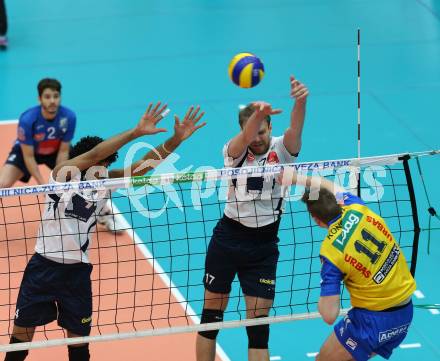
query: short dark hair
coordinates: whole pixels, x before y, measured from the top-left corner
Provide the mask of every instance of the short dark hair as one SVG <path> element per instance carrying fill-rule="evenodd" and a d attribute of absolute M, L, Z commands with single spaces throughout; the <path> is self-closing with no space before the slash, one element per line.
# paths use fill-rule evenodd
<path fill-rule="evenodd" d="M 80 139 L 73 147 L 71 147 L 69 155 L 70 159 L 74 158 L 91 150 L 100 143 L 104 141 L 101 137 L 95 136 L 85 136 Z M 104 159 L 100 161 L 104 162 L 108 162 L 110 164 L 114 163 L 118 157 L 118 153 L 116 152 Z"/>
<path fill-rule="evenodd" d="M 239 112 L 239 123 L 241 128 L 243 128 L 244 125 L 251 115 L 254 113 L 255 109 L 254 105 L 252 104 L 248 104 L 246 107 L 242 108 Z M 270 125 L 271 119 L 270 115 L 266 116 L 266 120 L 268 124 L 269 125 Z"/>
<path fill-rule="evenodd" d="M 314 190 L 306 189 L 302 199 L 311 215 L 328 224 L 332 220 L 339 216 L 342 212 L 342 208 L 337 202 L 335 195 L 330 191 L 324 188 L 320 188 L 319 192 Z"/>
<path fill-rule="evenodd" d="M 41 80 L 40 80 L 37 86 L 39 96 L 41 97 L 45 89 L 49 88 L 55 91 L 57 91 L 61 94 L 62 85 L 61 84 L 57 79 L 49 78 L 45 78 Z"/>

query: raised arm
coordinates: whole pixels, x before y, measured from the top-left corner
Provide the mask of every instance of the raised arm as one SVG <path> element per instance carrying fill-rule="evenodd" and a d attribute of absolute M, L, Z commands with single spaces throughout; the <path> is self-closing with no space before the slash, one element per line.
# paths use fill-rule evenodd
<path fill-rule="evenodd" d="M 290 120 L 290 125 L 284 134 L 284 144 L 289 153 L 293 155 L 299 153 L 301 148 L 302 142 L 302 133 L 304 124 L 306 108 L 307 97 L 309 93 L 307 87 L 302 83 L 296 79 L 292 75 L 290 78 L 291 91 L 290 96 L 295 99 L 295 103 L 291 113 Z"/>
<path fill-rule="evenodd" d="M 205 113 L 200 111 L 200 107 L 194 108 L 192 105 L 188 110 L 181 123 L 179 116 L 175 115 L 174 134 L 166 141 L 147 153 L 144 157 L 138 161 L 134 162 L 131 166 L 125 169 L 114 169 L 109 172 L 109 177 L 114 178 L 143 175 L 152 169 L 156 167 L 178 147 L 183 141 L 187 139 L 196 131 L 206 125 L 206 122 L 199 124 L 198 123 Z"/>
<path fill-rule="evenodd" d="M 162 112 L 166 109 L 166 105 L 161 106 L 159 101 L 154 107 L 151 103 L 136 127 L 132 129 L 112 137 L 99 144 L 91 150 L 85 153 L 64 162 L 56 166 L 53 171 L 53 176 L 56 181 L 65 181 L 69 179 L 58 179 L 57 176 L 61 168 L 66 167 L 72 167 L 82 171 L 94 166 L 114 153 L 127 143 L 141 136 L 155 134 L 166 131 L 165 129 L 156 127 L 157 123 L 162 119 Z"/>
<path fill-rule="evenodd" d="M 278 182 L 283 185 L 288 186 L 294 184 L 306 187 L 312 189 L 318 189 L 323 188 L 328 190 L 334 194 L 347 192 L 345 188 L 323 177 L 317 176 L 309 176 L 296 172 L 292 167 L 288 167 L 283 170 L 278 179 Z"/>
<path fill-rule="evenodd" d="M 251 115 L 244 125 L 240 133 L 231 140 L 228 147 L 228 156 L 234 159 L 240 157 L 255 138 L 260 130 L 262 124 L 267 116 L 279 114 L 283 111 L 279 109 L 272 109 L 272 106 L 270 104 L 263 102 L 254 102 L 253 105 L 255 109 L 254 113 Z"/>

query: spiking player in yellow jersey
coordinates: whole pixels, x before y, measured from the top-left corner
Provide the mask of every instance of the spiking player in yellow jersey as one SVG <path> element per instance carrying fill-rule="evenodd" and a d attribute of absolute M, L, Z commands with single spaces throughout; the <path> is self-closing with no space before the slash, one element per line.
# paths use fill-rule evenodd
<path fill-rule="evenodd" d="M 416 284 L 408 268 L 404 256 L 384 220 L 366 206 L 362 200 L 339 186 L 323 178 L 301 176 L 286 170 L 282 180 L 283 184 L 301 184 L 307 187 L 302 199 L 312 217 L 320 227 L 327 228 L 328 232 L 321 245 L 320 255 L 322 263 L 321 274 L 321 296 L 319 300 L 318 309 L 324 320 L 330 325 L 334 323 L 340 312 L 340 286 L 342 280 L 350 294 L 351 303 L 353 307 L 344 318 L 334 326 L 334 331 L 323 345 L 316 359 L 320 361 L 346 361 L 350 360 L 363 361 L 377 354 L 387 359 L 391 356 L 393 350 L 402 342 L 406 335 L 413 316 L 413 306 L 410 298 L 416 288 Z"/>

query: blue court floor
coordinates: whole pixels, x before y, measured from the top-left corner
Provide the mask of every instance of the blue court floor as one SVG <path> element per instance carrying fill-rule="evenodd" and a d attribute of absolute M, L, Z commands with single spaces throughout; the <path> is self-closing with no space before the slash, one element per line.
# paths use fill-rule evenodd
<path fill-rule="evenodd" d="M 174 167 L 178 170 L 209 165 L 218 168 L 222 166 L 221 150 L 224 143 L 238 132 L 237 110 L 239 105 L 254 100 L 265 100 L 285 111 L 273 121 L 273 134 L 281 134 L 288 125 L 292 103 L 289 97 L 289 75 L 293 74 L 309 87 L 310 93 L 300 161 L 348 158 L 357 156 L 357 64 L 356 31 L 361 28 L 362 78 L 361 82 L 362 156 L 440 149 L 439 103 L 440 90 L 440 0 L 160 0 L 76 0 L 6 0 L 9 16 L 9 50 L 0 54 L 0 120 L 16 119 L 22 111 L 37 103 L 36 83 L 43 77 L 56 77 L 63 83 L 63 104 L 75 110 L 78 116 L 76 139 L 87 134 L 96 134 L 106 137 L 134 126 L 150 101 L 160 100 L 168 103 L 173 113 L 183 115 L 189 105 L 198 104 L 206 111 L 207 126 L 180 147 Z M 270 344 L 272 360 L 290 361 L 311 359 L 331 329 L 321 319 L 272 326 Z M 414 323 L 402 347 L 395 352 L 394 360 L 440 360 L 440 313 L 416 309 Z M 427 232 L 422 232 L 416 276 L 419 290 L 414 303 L 440 303 L 440 290 L 437 277 L 440 273 L 440 231 L 432 231 L 430 255 L 427 254 Z M 232 84 L 227 75 L 227 65 L 234 54 L 245 51 L 256 53 L 265 63 L 266 75 L 261 84 L 253 89 L 241 89 Z M 222 331 L 218 340 L 232 361 L 246 360 L 246 335 L 244 329 Z M 440 190 L 438 186 L 440 159 L 432 157 L 421 160 L 431 202 L 440 209 Z M 416 182 L 421 228 L 428 226 L 427 204 L 420 183 Z M 162 124 L 172 133 L 173 118 L 167 117 Z M 152 144 L 159 144 L 167 135 L 160 135 L 150 139 Z M 432 226 L 440 229 L 440 222 L 433 220 Z"/>

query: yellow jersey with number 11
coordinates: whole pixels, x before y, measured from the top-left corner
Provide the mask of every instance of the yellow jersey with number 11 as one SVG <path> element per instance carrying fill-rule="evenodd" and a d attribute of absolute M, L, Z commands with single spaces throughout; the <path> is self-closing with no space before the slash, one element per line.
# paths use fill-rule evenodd
<path fill-rule="evenodd" d="M 384 220 L 365 205 L 357 203 L 344 206 L 342 216 L 329 227 L 327 235 L 322 244 L 320 254 L 326 258 L 344 274 L 344 282 L 350 294 L 352 306 L 375 311 L 379 311 L 398 305 L 410 297 L 416 288 L 416 284 L 410 272 L 404 256 Z"/>

